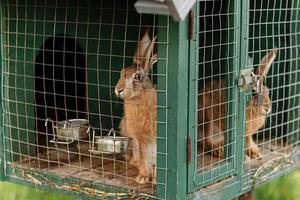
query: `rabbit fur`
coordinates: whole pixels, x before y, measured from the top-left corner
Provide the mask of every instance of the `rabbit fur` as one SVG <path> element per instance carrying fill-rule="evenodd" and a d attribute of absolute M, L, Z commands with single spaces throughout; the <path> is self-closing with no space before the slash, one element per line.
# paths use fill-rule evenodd
<path fill-rule="evenodd" d="M 156 183 L 156 135 L 157 129 L 156 125 L 157 117 L 157 92 L 150 80 L 149 76 L 148 76 L 153 64 L 157 62 L 157 55 L 153 54 L 156 37 L 151 40 L 149 35 L 149 31 L 148 29 L 138 43 L 132 65 L 122 69 L 120 77 L 115 88 L 115 92 L 116 96 L 122 98 L 124 101 L 124 115 L 119 125 L 122 136 L 130 137 L 132 139 L 130 145 L 132 149 L 126 156 L 127 161 L 138 169 L 138 174 L 135 181 L 140 184 L 144 184 L 148 182 L 152 179 L 152 183 Z"/>

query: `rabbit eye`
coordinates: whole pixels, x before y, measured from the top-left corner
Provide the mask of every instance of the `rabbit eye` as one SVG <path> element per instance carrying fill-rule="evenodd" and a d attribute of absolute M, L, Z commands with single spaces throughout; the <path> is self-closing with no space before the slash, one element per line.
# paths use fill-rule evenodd
<path fill-rule="evenodd" d="M 136 73 L 134 77 L 134 80 L 137 81 L 141 81 L 143 77 L 142 74 L 138 73 Z"/>

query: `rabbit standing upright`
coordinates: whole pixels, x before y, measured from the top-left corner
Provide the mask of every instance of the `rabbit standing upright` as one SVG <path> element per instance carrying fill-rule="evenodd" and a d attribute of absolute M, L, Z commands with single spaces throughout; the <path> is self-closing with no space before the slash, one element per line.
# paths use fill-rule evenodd
<path fill-rule="evenodd" d="M 214 80 L 204 85 L 200 91 L 198 101 L 199 105 L 198 120 L 199 123 L 198 136 L 203 138 L 205 147 L 213 150 L 213 155 L 223 157 L 224 151 L 224 138 L 226 110 L 225 91 L 226 86 L 225 84 L 225 80 Z M 265 123 L 266 117 L 271 111 L 272 107 L 272 103 L 269 96 L 269 90 L 263 83 L 272 63 L 276 59 L 277 49 L 274 48 L 261 60 L 259 66 L 254 73 L 264 79 L 260 79 L 262 86 L 261 88 L 253 87 L 253 95 L 247 103 L 246 106 L 246 139 L 247 153 L 250 158 L 262 157 L 256 144 L 252 139 L 252 135 L 256 133 L 259 129 L 263 127 Z M 261 103 L 257 103 L 260 95 Z M 261 94 L 258 94 L 258 90 Z"/>
<path fill-rule="evenodd" d="M 120 123 L 121 135 L 132 138 L 131 144 L 132 148 L 132 154 L 127 155 L 127 159 L 129 163 L 137 167 L 139 172 L 136 178 L 136 182 L 140 184 L 144 184 L 149 181 L 152 176 L 152 183 L 156 182 L 156 139 L 157 103 L 157 92 L 150 81 L 149 74 L 153 64 L 157 62 L 157 54 L 153 54 L 156 37 L 151 40 L 149 34 L 149 30 L 147 30 L 139 42 L 133 60 L 133 64 L 121 70 L 120 77 L 115 88 L 115 95 L 125 100 L 124 101 L 124 115 Z"/>

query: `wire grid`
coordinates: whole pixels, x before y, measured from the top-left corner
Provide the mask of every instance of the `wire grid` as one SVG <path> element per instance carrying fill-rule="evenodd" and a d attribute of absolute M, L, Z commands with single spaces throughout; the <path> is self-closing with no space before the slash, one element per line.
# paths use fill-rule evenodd
<path fill-rule="evenodd" d="M 1 27 L 3 56 L 2 85 L 4 120 L 5 163 L 14 170 L 6 170 L 6 175 L 19 179 L 24 179 L 38 185 L 47 179 L 46 184 L 51 185 L 56 184 L 50 182 L 51 174 L 58 175 L 62 179 L 69 178 L 78 178 L 76 183 L 64 181 L 64 186 L 56 185 L 59 189 L 74 190 L 89 193 L 87 188 L 81 190 L 75 186 L 89 184 L 89 188 L 96 188 L 100 190 L 89 192 L 100 196 L 121 195 L 120 191 L 134 191 L 155 197 L 157 187 L 166 188 L 167 178 L 166 168 L 161 166 L 167 166 L 167 143 L 166 124 L 167 116 L 165 111 L 168 104 L 166 96 L 167 88 L 167 79 L 166 74 L 168 63 L 168 36 L 169 18 L 163 22 L 158 22 L 155 16 L 137 14 L 133 6 L 134 2 L 130 0 L 122 1 L 100 1 L 96 0 L 82 1 L 33 1 L 27 0 L 13 3 L 9 1 L 1 1 L 2 13 Z M 167 37 L 158 38 L 156 44 L 159 55 L 158 64 L 154 66 L 151 75 L 151 79 L 157 86 L 157 94 L 160 98 L 157 107 L 158 117 L 156 122 L 158 127 L 157 141 L 165 147 L 157 149 L 157 154 L 162 162 L 157 165 L 159 176 L 157 183 L 138 184 L 134 181 L 138 170 L 118 155 L 108 156 L 103 154 L 95 155 L 89 151 L 91 147 L 92 136 L 90 132 L 87 138 L 77 140 L 69 144 L 54 144 L 49 141 L 53 139 L 53 132 L 50 122 L 45 128 L 45 118 L 52 118 L 55 122 L 77 118 L 86 118 L 97 136 L 106 136 L 112 127 L 117 131 L 123 114 L 123 101 L 117 98 L 114 93 L 114 89 L 120 75 L 121 69 L 132 64 L 134 52 L 138 41 L 147 28 L 151 28 L 150 34 L 153 38 L 158 32 Z M 161 199 L 166 199 L 164 189 L 163 194 L 159 194 Z M 113 193 L 103 193 L 98 191 L 110 191 Z"/>
<path fill-rule="evenodd" d="M 237 72 L 234 65 L 237 61 L 238 57 L 237 46 L 237 41 L 233 40 L 237 27 L 233 20 L 237 17 L 236 11 L 231 8 L 235 7 L 236 1 L 197 1 L 198 14 L 197 19 L 198 23 L 197 30 L 197 36 L 198 43 L 196 51 L 197 53 L 197 81 L 195 82 L 197 90 L 196 99 L 198 103 L 195 110 L 198 117 L 196 124 L 198 134 L 197 139 L 197 150 L 196 154 L 197 170 L 198 175 L 205 171 L 209 171 L 215 168 L 219 170 L 214 173 L 211 171 L 209 175 L 201 179 L 206 184 L 227 174 L 233 173 L 233 167 L 226 167 L 225 170 L 221 170 L 221 166 L 232 161 L 235 157 L 235 140 L 236 140 L 234 119 L 236 118 L 236 114 L 234 106 L 237 102 L 236 96 L 232 94 L 236 86 L 234 82 L 230 81 L 236 76 Z"/>
<path fill-rule="evenodd" d="M 300 99 L 300 83 L 299 60 L 299 38 L 300 34 L 299 27 L 300 17 L 299 13 L 300 1 L 288 1 L 282 0 L 262 1 L 256 0 L 254 1 L 248 1 L 249 5 L 247 11 L 249 15 L 248 27 L 249 39 L 249 50 L 248 55 L 252 57 L 253 63 L 249 63 L 248 67 L 255 68 L 259 67 L 259 61 L 276 46 L 278 50 L 277 57 L 273 63 L 267 75 L 266 84 L 270 91 L 270 95 L 272 110 L 270 114 L 266 116 L 266 121 L 261 129 L 252 135 L 253 140 L 258 146 L 262 158 L 256 159 L 252 159 L 246 158 L 244 166 L 244 181 L 243 188 L 251 187 L 258 182 L 262 182 L 271 178 L 275 173 L 287 168 L 294 163 L 293 158 L 299 151 L 299 141 L 300 115 L 299 117 L 300 109 L 299 105 Z M 245 113 L 250 112 L 249 118 L 245 120 L 244 125 L 249 121 L 250 127 L 254 127 L 256 123 L 252 114 L 254 109 L 245 107 Z M 250 91 L 248 94 L 248 102 L 252 97 Z M 248 152 L 249 146 L 245 145 L 245 152 Z M 266 103 L 262 105 L 266 108 Z"/>

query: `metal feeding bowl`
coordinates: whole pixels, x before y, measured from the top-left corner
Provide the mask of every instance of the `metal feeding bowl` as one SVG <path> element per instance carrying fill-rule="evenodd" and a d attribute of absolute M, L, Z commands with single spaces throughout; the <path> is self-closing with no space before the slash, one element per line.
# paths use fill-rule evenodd
<path fill-rule="evenodd" d="M 45 124 L 45 126 L 47 126 L 49 121 L 53 122 L 52 123 L 53 134 L 54 138 L 49 142 L 63 144 L 68 144 L 72 143 L 76 140 L 81 140 L 87 138 L 89 134 L 90 128 L 90 126 L 88 120 L 84 119 L 72 119 L 63 121 L 55 122 L 51 119 L 47 117 Z"/>
<path fill-rule="evenodd" d="M 90 150 L 89 151 L 95 154 L 117 154 L 126 153 L 127 148 L 131 138 L 128 137 L 116 136 L 116 133 L 114 129 L 111 129 L 109 132 L 108 136 L 95 136 L 95 131 L 93 131 L 93 136 L 92 149 Z"/>

